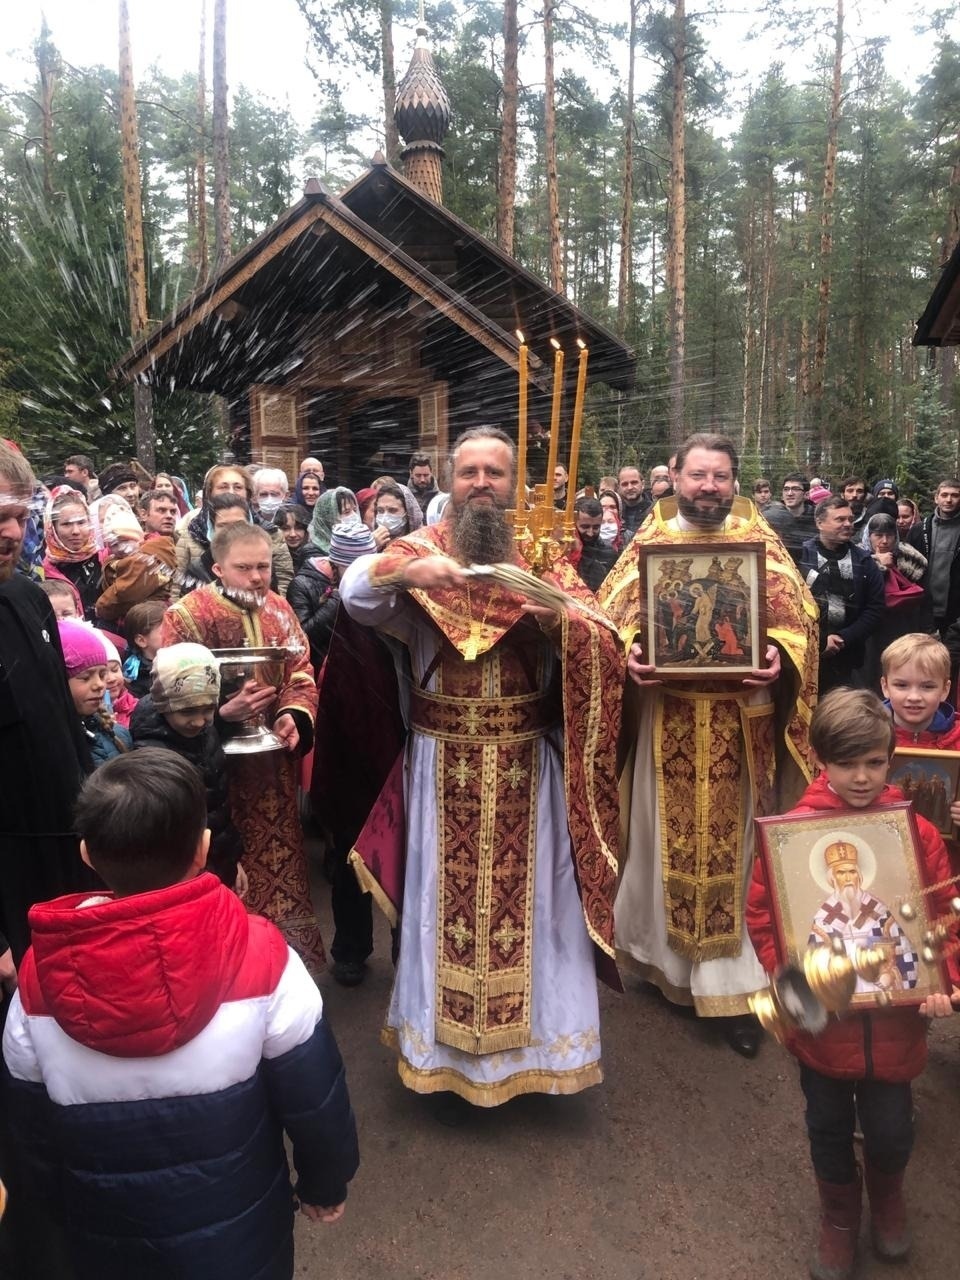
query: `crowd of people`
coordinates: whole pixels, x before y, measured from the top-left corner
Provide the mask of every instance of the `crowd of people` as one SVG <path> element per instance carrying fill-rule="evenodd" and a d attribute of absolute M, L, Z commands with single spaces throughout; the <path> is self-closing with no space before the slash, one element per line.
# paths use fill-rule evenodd
<path fill-rule="evenodd" d="M 944 477 L 925 516 L 892 482 L 785 475 L 778 502 L 768 479 L 741 496 L 736 448 L 722 436 L 699 433 L 647 473 L 630 464 L 573 494 L 573 536 L 561 528 L 537 589 L 489 566 L 521 565 L 533 552 L 507 514 L 517 498 L 514 444 L 498 427 L 474 427 L 457 439 L 443 490 L 427 453 L 411 456 L 406 484 L 384 474 L 358 490 L 328 484 L 321 459 L 306 457 L 294 482 L 280 469 L 222 463 L 207 471 L 193 507 L 182 479 L 76 455 L 39 481 L 17 447 L 0 442 L 0 736 L 12 781 L 0 800 L 0 976 L 11 998 L 3 1042 L 9 1085 L 0 1134 L 0 1170 L 13 1186 L 13 1222 L 0 1230 L 0 1258 L 24 1244 L 36 1274 L 59 1275 L 30 1230 L 28 1205 L 50 1205 L 76 1275 L 292 1276 L 293 1198 L 281 1136 L 291 1137 L 299 1205 L 310 1218 L 336 1221 L 357 1166 L 357 1138 L 342 1065 L 315 982 L 326 969 L 345 988 L 363 983 L 373 946 L 373 903 L 391 920 L 395 979 L 384 1031 L 407 1087 L 431 1097 L 443 1122 L 528 1092 L 571 1094 L 602 1081 L 598 977 L 619 991 L 627 971 L 718 1026 L 735 1052 L 753 1058 L 761 1037 L 748 1000 L 784 962 L 753 829 L 756 816 L 867 808 L 901 797 L 885 780 L 897 743 L 956 751 L 960 732 L 952 702 L 960 644 L 960 484 Z M 910 1248 L 901 1183 L 913 1140 L 909 1082 L 924 1066 L 925 1022 L 952 1009 L 949 991 L 833 1020 L 823 1034 L 794 1033 L 823 1218 L 810 1273 L 839 1280 L 853 1267 L 862 1191 L 853 1133 L 859 1117 L 875 1249 L 890 1258 Z M 304 816 L 324 850 L 335 926 L 328 965 L 312 900 Z M 283 653 L 276 683 L 225 679 L 221 653 L 256 648 Z M 921 859 L 949 914 L 952 846 L 920 815 Z M 646 565 L 664 564 L 663 627 L 676 661 L 656 655 Z M 740 572 L 751 553 L 766 626 L 750 652 Z M 237 735 L 257 716 L 267 720 L 276 750 L 235 752 Z M 561 465 L 552 477 L 553 503 L 565 508 L 571 478 Z M 165 1155 L 145 1174 L 130 1153 L 152 1143 Z M 189 1188 L 214 1175 L 218 1193 L 197 1198 Z M 839 852 L 828 873 L 841 878 L 851 858 Z"/>

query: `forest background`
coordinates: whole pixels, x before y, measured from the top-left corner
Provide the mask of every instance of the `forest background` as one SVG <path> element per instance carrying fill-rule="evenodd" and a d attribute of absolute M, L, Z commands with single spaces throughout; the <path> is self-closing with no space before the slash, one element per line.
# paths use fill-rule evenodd
<path fill-rule="evenodd" d="M 599 4 L 555 0 L 449 3 L 425 5 L 431 48 L 454 110 L 446 148 L 444 200 L 450 209 L 619 334 L 636 352 L 636 387 L 623 396 L 598 388 L 588 398 L 586 463 L 592 474 L 635 460 L 651 466 L 688 430 L 716 427 L 733 436 L 743 450 L 745 478 L 803 467 L 836 477 L 849 470 L 896 477 L 923 501 L 940 476 L 960 470 L 960 398 L 953 352 L 913 348 L 913 327 L 960 232 L 960 48 L 955 5 L 892 6 L 891 25 L 925 42 L 925 71 L 911 87 L 889 74 L 885 40 L 856 38 L 843 0 L 765 4 L 756 8 L 756 32 L 775 55 L 743 84 L 717 61 L 727 6 L 714 0 L 631 0 Z M 172 78 L 155 65 L 139 73 L 125 120 L 118 58 L 105 48 L 103 65 L 76 67 L 62 59 L 55 34 L 38 15 L 31 83 L 0 85 L 0 434 L 18 439 L 42 469 L 75 452 L 90 452 L 100 464 L 136 453 L 133 394 L 108 377 L 136 330 L 160 322 L 223 260 L 263 231 L 295 200 L 308 173 L 336 192 L 366 167 L 376 145 L 395 161 L 399 148 L 387 107 L 410 52 L 396 45 L 416 18 L 413 0 L 296 0 L 310 34 L 317 107 L 303 127 L 288 107 L 237 83 L 224 93 L 230 67 L 210 67 L 217 21 L 242 21 L 256 41 L 249 7 L 196 0 L 196 28 L 179 33 L 197 46 L 198 73 Z M 158 387 L 152 404 L 157 464 L 194 478 L 222 452 L 222 414 L 209 399 Z M 143 252 L 139 269 L 129 253 L 130 192 L 121 157 L 135 115 Z M 143 317 L 136 320 L 131 276 L 142 269 Z"/>

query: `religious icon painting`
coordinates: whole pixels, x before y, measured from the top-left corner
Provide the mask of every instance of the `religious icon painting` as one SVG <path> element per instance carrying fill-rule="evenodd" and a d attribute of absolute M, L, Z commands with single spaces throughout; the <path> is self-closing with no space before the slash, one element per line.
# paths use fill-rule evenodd
<path fill-rule="evenodd" d="M 861 810 L 767 817 L 756 820 L 759 853 L 763 861 L 782 963 L 802 969 L 804 954 L 812 947 L 842 948 L 857 972 L 852 1007 L 885 1004 L 919 1005 L 930 994 L 951 990 L 937 949 L 930 950 L 930 932 L 935 929 L 921 861 L 915 817 L 909 803 L 904 802 Z"/>
<path fill-rule="evenodd" d="M 950 815 L 950 806 L 957 799 L 960 788 L 960 752 L 901 747 L 895 751 L 888 780 L 901 790 L 917 812 L 934 824 L 943 836 L 955 837 L 954 825 Z"/>
<path fill-rule="evenodd" d="M 638 548 L 644 660 L 672 679 L 740 678 L 766 665 L 765 586 L 765 544 L 686 540 L 667 548 L 654 545 Z"/>

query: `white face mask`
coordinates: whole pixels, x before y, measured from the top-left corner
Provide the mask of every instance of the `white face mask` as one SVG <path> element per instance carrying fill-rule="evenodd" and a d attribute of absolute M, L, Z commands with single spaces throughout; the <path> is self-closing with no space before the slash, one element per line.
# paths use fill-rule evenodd
<path fill-rule="evenodd" d="M 259 499 L 258 505 L 260 513 L 268 518 L 274 516 L 282 503 L 280 498 L 269 496 L 265 496 Z"/>
<path fill-rule="evenodd" d="M 615 542 L 618 532 L 617 525 L 613 523 L 602 523 L 599 532 L 599 541 L 604 545 L 611 545 Z"/>
<path fill-rule="evenodd" d="M 391 537 L 395 537 L 405 532 L 406 522 L 406 517 L 402 515 L 386 513 L 378 513 L 376 516 L 376 523 L 381 526 L 387 529 Z"/>

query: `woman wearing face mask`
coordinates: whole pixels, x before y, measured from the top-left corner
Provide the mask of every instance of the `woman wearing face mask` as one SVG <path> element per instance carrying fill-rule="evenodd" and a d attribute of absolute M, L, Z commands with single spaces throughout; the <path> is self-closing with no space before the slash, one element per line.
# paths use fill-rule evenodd
<path fill-rule="evenodd" d="M 331 536 L 333 527 L 337 524 L 359 519 L 357 499 L 353 491 L 343 485 L 326 491 L 318 498 L 314 507 L 309 534 L 313 554 L 317 551 L 324 555 L 329 554 Z"/>
<path fill-rule="evenodd" d="M 623 532 L 621 507 L 619 495 L 611 490 L 600 490 L 599 499 L 602 512 L 602 520 L 599 533 L 599 540 L 602 546 L 612 547 L 618 554 L 630 539 L 630 534 L 625 541 Z"/>
<path fill-rule="evenodd" d="M 375 506 L 375 525 L 386 530 L 391 541 L 421 527 L 423 522 L 423 514 L 411 491 L 404 486 L 392 482 L 385 483 L 380 487 Z"/>
<path fill-rule="evenodd" d="M 77 490 L 65 485 L 53 489 L 44 513 L 44 533 L 46 548 L 43 567 L 46 578 L 59 578 L 69 581 L 80 595 L 85 620 L 92 621 L 96 618 L 95 606 L 101 587 L 101 566 L 96 547 L 87 503 Z"/>

